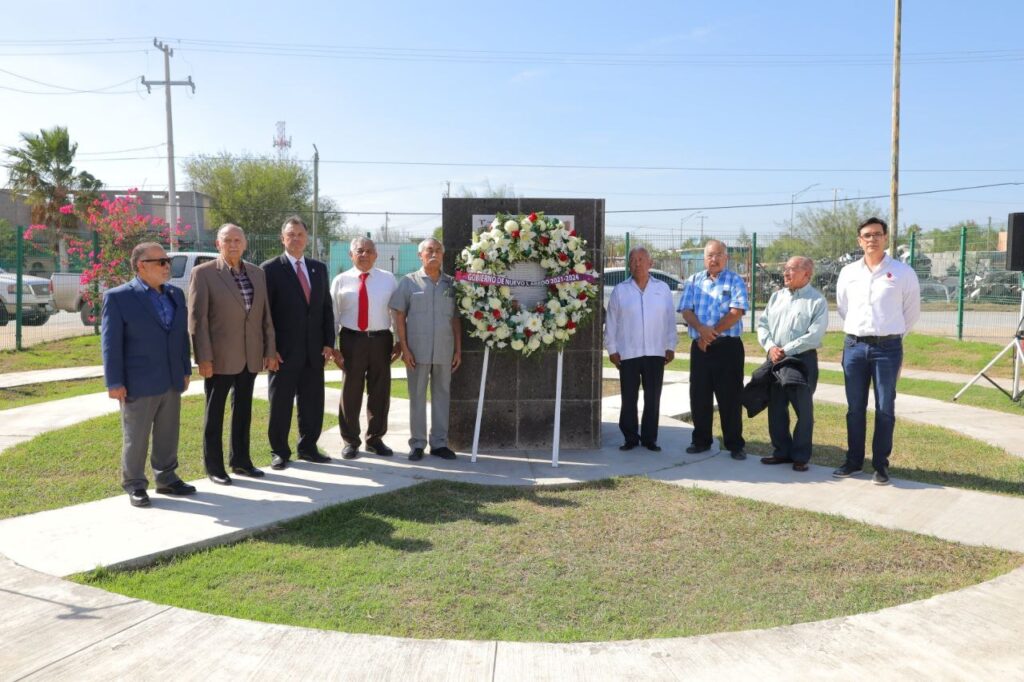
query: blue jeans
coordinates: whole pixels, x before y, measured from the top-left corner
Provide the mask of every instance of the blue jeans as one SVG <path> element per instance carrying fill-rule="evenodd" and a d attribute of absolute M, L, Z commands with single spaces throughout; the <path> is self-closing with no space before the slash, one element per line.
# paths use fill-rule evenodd
<path fill-rule="evenodd" d="M 866 416 L 869 385 L 874 384 L 875 410 L 874 434 L 872 444 L 872 464 L 875 470 L 888 467 L 892 446 L 895 417 L 896 384 L 903 358 L 902 338 L 882 340 L 874 344 L 859 341 L 849 335 L 845 338 L 842 362 L 845 378 L 845 388 L 848 405 L 847 417 L 848 447 L 846 463 L 856 468 L 862 467 L 865 458 Z"/>

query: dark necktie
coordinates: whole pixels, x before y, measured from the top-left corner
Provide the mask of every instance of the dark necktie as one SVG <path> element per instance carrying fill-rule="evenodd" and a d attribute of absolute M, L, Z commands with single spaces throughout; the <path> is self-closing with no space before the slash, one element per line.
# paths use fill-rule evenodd
<path fill-rule="evenodd" d="M 360 279 L 358 317 L 358 326 L 360 331 L 366 331 L 368 327 L 368 321 L 369 307 L 368 294 L 366 282 L 369 273 L 362 273 L 359 275 Z"/>
<path fill-rule="evenodd" d="M 298 277 L 300 285 L 303 291 L 307 304 L 310 302 L 310 285 L 303 268 L 301 260 L 297 260 L 295 264 L 296 268 L 296 273 Z"/>

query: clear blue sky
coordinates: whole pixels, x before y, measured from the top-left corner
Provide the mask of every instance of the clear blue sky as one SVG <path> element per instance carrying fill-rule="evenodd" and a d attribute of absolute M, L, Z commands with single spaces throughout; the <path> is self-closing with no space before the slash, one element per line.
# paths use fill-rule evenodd
<path fill-rule="evenodd" d="M 888 194 L 893 1 L 834 2 L 450 2 L 140 3 L 117 0 L 97 6 L 79 2 L 18 3 L 4 9 L 0 43 L 0 146 L 16 144 L 19 132 L 66 124 L 80 147 L 79 165 L 116 187 L 167 188 L 163 92 L 147 95 L 131 79 L 163 79 L 162 55 L 151 46 L 154 35 L 175 47 L 172 78 L 194 77 L 197 93 L 175 88 L 174 109 L 179 188 L 184 187 L 181 158 L 206 152 L 271 153 L 275 121 L 286 120 L 294 156 L 311 160 L 314 143 L 321 150 L 321 190 L 351 211 L 438 211 L 446 181 L 454 188 L 509 184 L 522 196 L 604 196 L 608 210 L 686 208 L 680 212 L 608 215 L 609 230 L 678 233 L 681 219 L 702 207 L 707 233 L 778 232 L 789 218 L 791 196 L 810 185 L 799 201 Z M 908 192 L 1024 181 L 1023 2 L 1010 1 L 905 0 L 903 12 L 901 191 Z M 1010 211 L 1024 211 L 1024 185 L 902 198 L 901 223 L 941 228 L 966 218 L 1003 224 Z M 438 218 L 396 217 L 391 226 L 423 234 L 440 222 Z M 55 92 L 54 87 L 96 89 L 124 82 L 112 94 L 42 95 L 12 91 Z M 379 227 L 380 217 L 352 215 L 349 222 L 367 229 Z M 783 206 L 723 209 L 714 207 L 766 203 Z M 355 162 L 419 162 L 427 165 L 368 164 Z M 636 170 L 627 166 L 672 167 L 677 170 Z M 699 215 L 683 224 L 696 231 Z"/>

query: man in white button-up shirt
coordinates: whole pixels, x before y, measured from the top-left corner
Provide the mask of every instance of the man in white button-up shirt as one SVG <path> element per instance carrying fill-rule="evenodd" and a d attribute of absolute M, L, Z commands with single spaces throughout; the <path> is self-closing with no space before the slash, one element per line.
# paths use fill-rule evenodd
<path fill-rule="evenodd" d="M 335 359 L 336 364 L 345 371 L 339 415 L 339 427 L 345 444 L 342 453 L 344 459 L 356 458 L 361 443 L 359 420 L 364 390 L 367 394 L 368 421 L 366 451 L 388 457 L 394 452 L 381 441 L 387 430 L 391 382 L 390 363 L 397 357 L 399 348 L 392 337 L 389 301 L 398 284 L 392 273 L 373 267 L 377 254 L 374 241 L 360 237 L 351 241 L 350 252 L 354 267 L 336 276 L 331 285 L 331 293 L 338 332 L 339 353 Z"/>
<path fill-rule="evenodd" d="M 902 338 L 913 326 L 920 314 L 920 289 L 916 273 L 906 264 L 892 258 L 885 252 L 888 243 L 887 223 L 872 216 L 858 227 L 858 239 L 865 257 L 843 267 L 837 282 L 837 306 L 846 335 L 842 360 L 848 409 L 847 415 L 848 447 L 845 463 L 833 472 L 833 477 L 844 478 L 862 472 L 866 444 L 866 413 L 869 385 L 874 384 L 875 416 L 872 456 L 875 484 L 889 484 L 888 470 L 895 420 L 896 385 L 903 358 Z"/>
<path fill-rule="evenodd" d="M 622 399 L 619 426 L 626 441 L 619 450 L 630 450 L 640 444 L 652 451 L 660 451 L 657 440 L 660 399 L 665 365 L 673 359 L 677 340 L 674 304 L 671 291 L 665 283 L 650 277 L 651 256 L 643 246 L 630 249 L 628 261 L 631 278 L 615 286 L 609 300 L 606 317 L 605 343 L 610 359 L 619 370 Z M 644 409 L 638 433 L 637 405 L 641 384 L 644 392 Z"/>

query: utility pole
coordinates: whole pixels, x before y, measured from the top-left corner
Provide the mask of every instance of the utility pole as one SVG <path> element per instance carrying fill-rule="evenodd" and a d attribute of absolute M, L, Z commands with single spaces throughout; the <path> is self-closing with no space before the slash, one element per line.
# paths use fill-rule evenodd
<path fill-rule="evenodd" d="M 177 228 L 177 200 L 175 180 L 175 164 L 173 140 L 173 132 L 171 86 L 178 85 L 190 86 L 194 95 L 195 87 L 190 75 L 185 81 L 170 81 L 170 58 L 173 54 L 173 49 L 154 38 L 154 46 L 163 52 L 165 77 L 164 81 L 147 81 L 145 76 L 141 76 L 141 82 L 147 89 L 147 93 L 151 93 L 151 86 L 165 85 L 168 164 L 168 193 L 167 220 L 169 229 L 170 249 L 173 251 L 178 249 Z"/>
<path fill-rule="evenodd" d="M 704 223 L 706 216 L 704 215 L 699 215 L 700 223 L 700 245 L 703 246 L 704 244 Z"/>
<path fill-rule="evenodd" d="M 319 207 L 318 184 L 319 156 L 318 149 L 314 143 L 313 172 L 313 201 L 312 234 L 313 246 L 312 253 L 314 259 L 319 259 L 318 251 L 317 232 Z"/>
<path fill-rule="evenodd" d="M 837 211 L 837 200 L 838 192 L 841 188 L 833 188 L 833 214 L 835 215 Z"/>
<path fill-rule="evenodd" d="M 900 113 L 900 69 L 902 0 L 895 0 L 894 35 L 892 96 L 891 175 L 890 206 L 889 245 L 890 256 L 895 258 L 896 254 L 898 228 L 899 133 Z"/>
<path fill-rule="evenodd" d="M 445 198 L 450 198 L 450 194 L 451 182 L 449 179 L 447 182 L 446 180 L 446 189 Z"/>

